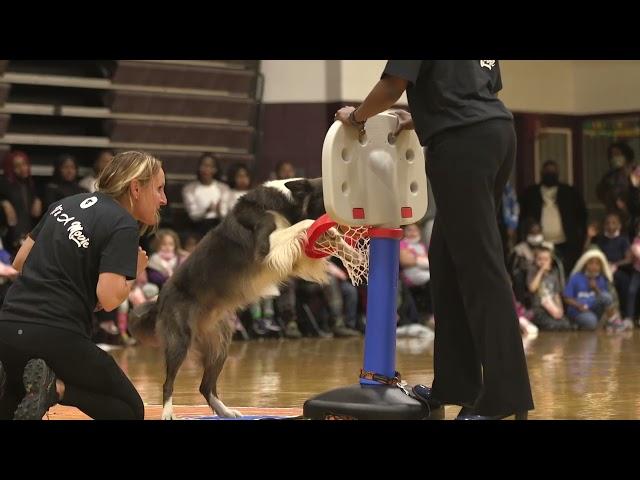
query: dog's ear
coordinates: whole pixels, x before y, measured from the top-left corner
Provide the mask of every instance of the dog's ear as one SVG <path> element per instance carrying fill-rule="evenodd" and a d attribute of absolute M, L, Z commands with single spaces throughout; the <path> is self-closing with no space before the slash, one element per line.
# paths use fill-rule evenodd
<path fill-rule="evenodd" d="M 319 177 L 311 179 L 308 180 L 310 185 L 311 189 L 315 189 L 322 190 L 322 177 Z"/>
<path fill-rule="evenodd" d="M 297 199 L 302 199 L 306 197 L 313 189 L 311 183 L 306 179 L 300 179 L 296 180 L 293 180 L 285 183 L 284 186 L 292 192 L 292 196 Z"/>

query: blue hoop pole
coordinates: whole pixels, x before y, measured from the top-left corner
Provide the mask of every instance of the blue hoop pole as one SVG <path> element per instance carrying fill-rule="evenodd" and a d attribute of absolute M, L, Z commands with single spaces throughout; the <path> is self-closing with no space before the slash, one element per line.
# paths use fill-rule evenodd
<path fill-rule="evenodd" d="M 402 229 L 387 229 L 378 228 L 370 230 L 370 261 L 368 279 L 367 304 L 367 321 L 365 335 L 364 358 L 364 370 L 391 377 L 395 377 L 396 365 L 396 337 L 397 289 L 399 273 L 399 244 L 402 233 Z M 380 385 L 379 382 L 366 379 L 360 379 L 360 385 Z"/>

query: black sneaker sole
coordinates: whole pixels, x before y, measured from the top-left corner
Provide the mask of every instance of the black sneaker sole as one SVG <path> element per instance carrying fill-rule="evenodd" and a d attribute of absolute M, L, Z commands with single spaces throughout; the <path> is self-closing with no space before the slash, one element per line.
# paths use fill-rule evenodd
<path fill-rule="evenodd" d="M 56 382 L 56 378 L 54 373 L 42 359 L 31 359 L 27 363 L 24 369 L 23 376 L 23 382 L 26 394 L 14 413 L 14 420 L 41 420 L 50 407 L 57 403 Z"/>

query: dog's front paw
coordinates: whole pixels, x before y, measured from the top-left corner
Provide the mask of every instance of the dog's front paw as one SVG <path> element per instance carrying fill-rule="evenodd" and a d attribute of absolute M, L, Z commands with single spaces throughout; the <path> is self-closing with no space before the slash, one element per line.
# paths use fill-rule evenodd
<path fill-rule="evenodd" d="M 170 412 L 167 413 L 163 412 L 161 418 L 161 420 L 178 420 L 178 418 L 174 413 Z"/>
<path fill-rule="evenodd" d="M 221 417 L 228 418 L 240 418 L 243 416 L 239 411 L 231 409 L 226 408 L 226 409 L 219 411 L 215 412 Z"/>

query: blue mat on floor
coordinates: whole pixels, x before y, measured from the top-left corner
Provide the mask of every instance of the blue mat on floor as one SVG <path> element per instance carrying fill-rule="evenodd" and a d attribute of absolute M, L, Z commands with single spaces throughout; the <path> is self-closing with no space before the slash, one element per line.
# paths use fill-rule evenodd
<path fill-rule="evenodd" d="M 181 420 L 240 420 L 238 421 L 247 420 L 284 420 L 298 418 L 296 417 L 286 416 L 264 415 L 248 415 L 238 418 L 227 418 L 211 415 L 213 416 L 192 416 L 180 417 Z"/>

